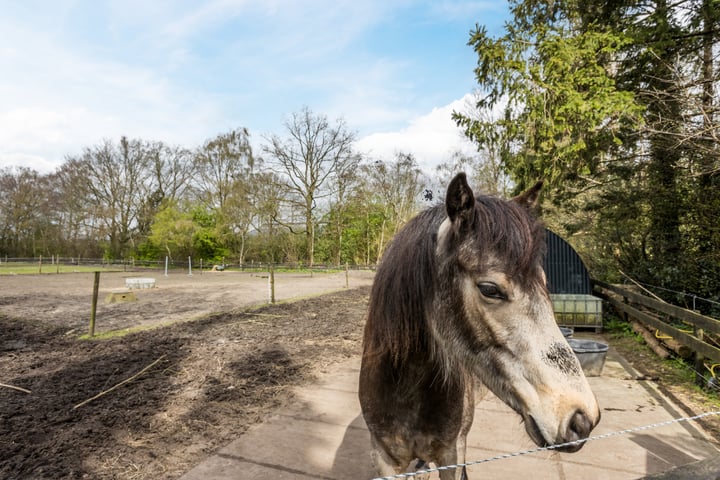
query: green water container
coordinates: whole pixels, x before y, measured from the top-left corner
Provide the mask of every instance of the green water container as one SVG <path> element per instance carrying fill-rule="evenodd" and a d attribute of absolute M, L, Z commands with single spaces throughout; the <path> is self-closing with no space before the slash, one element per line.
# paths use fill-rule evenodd
<path fill-rule="evenodd" d="M 582 294 L 551 294 L 556 321 L 560 326 L 580 328 L 593 328 L 597 331 L 602 330 L 602 306 L 601 299 L 592 295 Z"/>

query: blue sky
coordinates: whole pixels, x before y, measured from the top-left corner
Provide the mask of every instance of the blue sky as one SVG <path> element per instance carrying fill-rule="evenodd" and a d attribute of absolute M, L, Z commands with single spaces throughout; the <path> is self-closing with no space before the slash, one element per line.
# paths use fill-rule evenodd
<path fill-rule="evenodd" d="M 473 72 L 477 57 L 466 43 L 476 22 L 498 35 L 508 12 L 506 3 L 493 1 L 287 0 L 215 0 L 202 2 L 161 0 L 67 1 L 0 0 L 0 168 L 18 164 L 49 173 L 67 157 L 106 138 L 117 140 L 121 135 L 194 147 L 211 137 L 237 127 L 247 127 L 257 148 L 268 134 L 284 135 L 283 121 L 304 106 L 333 120 L 342 117 L 358 137 L 357 150 L 375 158 L 389 158 L 397 151 L 413 153 L 424 167 L 447 160 L 454 149 L 472 150 L 449 119 L 451 110 L 463 110 L 476 85 Z"/>

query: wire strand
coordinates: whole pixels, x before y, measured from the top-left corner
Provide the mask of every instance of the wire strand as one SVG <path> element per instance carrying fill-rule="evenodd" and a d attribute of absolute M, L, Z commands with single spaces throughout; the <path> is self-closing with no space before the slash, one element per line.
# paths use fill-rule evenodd
<path fill-rule="evenodd" d="M 471 461 L 464 463 L 442 466 L 388 476 L 374 478 L 371 480 L 388 480 L 412 478 L 417 476 L 426 474 L 476 465 L 546 451 L 550 451 L 565 447 L 580 445 L 592 441 L 600 440 L 613 437 L 662 427 L 677 423 L 697 420 L 703 418 L 716 415 L 720 415 L 720 411 L 712 411 L 689 417 L 685 417 L 675 418 L 670 420 L 608 433 L 594 436 L 571 442 L 544 447 L 540 447 L 511 453 L 503 454 L 480 460 Z"/>
<path fill-rule="evenodd" d="M 720 305 L 720 302 L 699 296 L 695 294 L 674 290 L 659 286 L 645 283 L 634 280 L 630 276 L 625 275 L 628 279 L 641 285 L 645 287 L 652 288 L 668 292 L 682 295 L 686 297 L 690 297 L 701 301 L 716 305 Z"/>

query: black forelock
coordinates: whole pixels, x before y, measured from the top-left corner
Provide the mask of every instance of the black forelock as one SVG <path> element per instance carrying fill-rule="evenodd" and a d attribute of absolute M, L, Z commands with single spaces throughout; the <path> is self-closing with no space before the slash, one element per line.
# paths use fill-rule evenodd
<path fill-rule="evenodd" d="M 480 195 L 476 199 L 476 211 L 474 227 L 474 239 L 480 248 L 476 249 L 483 255 L 492 255 L 495 261 L 499 262 L 501 268 L 508 276 L 523 286 L 528 286 L 539 280 L 540 272 L 538 268 L 542 264 L 546 249 L 544 226 L 535 216 L 524 207 L 512 201 L 504 200 L 496 197 Z"/>
<path fill-rule="evenodd" d="M 514 202 L 490 196 L 477 196 L 475 205 L 476 213 L 469 237 L 451 239 L 447 250 L 438 255 L 448 254 L 448 258 L 438 258 L 436 250 L 438 229 L 447 216 L 442 205 L 428 209 L 414 218 L 395 236 L 384 255 L 375 277 L 372 287 L 364 341 L 365 356 L 388 354 L 397 362 L 402 362 L 412 351 L 424 350 L 427 333 L 426 313 L 442 279 L 437 277 L 449 271 L 439 267 L 438 260 L 446 266 L 457 261 L 457 255 L 452 250 L 462 242 L 472 242 L 480 259 L 492 257 L 509 277 L 525 288 L 530 288 L 540 281 L 540 267 L 545 251 L 545 231 L 541 223 L 525 208 Z M 450 235 L 463 235 L 457 231 L 452 231 Z"/>

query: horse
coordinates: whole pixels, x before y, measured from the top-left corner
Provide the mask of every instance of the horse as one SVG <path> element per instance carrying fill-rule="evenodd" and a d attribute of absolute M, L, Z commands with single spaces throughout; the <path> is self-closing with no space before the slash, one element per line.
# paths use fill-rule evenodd
<path fill-rule="evenodd" d="M 545 230 L 535 214 L 542 181 L 511 200 L 473 194 L 464 173 L 457 174 L 449 184 L 444 204 L 429 208 L 409 221 L 388 246 L 378 267 L 370 294 L 359 380 L 359 398 L 363 415 L 371 437 L 371 456 L 379 476 L 391 476 L 424 468 L 431 462 L 439 466 L 465 463 L 466 438 L 472 424 L 475 403 L 489 390 L 520 415 L 528 435 L 539 447 L 577 442 L 557 449 L 566 452 L 578 451 L 600 419 L 599 406 L 578 361 L 556 323 L 542 265 L 545 249 Z M 440 471 L 440 479 L 468 479 L 465 467 Z"/>

